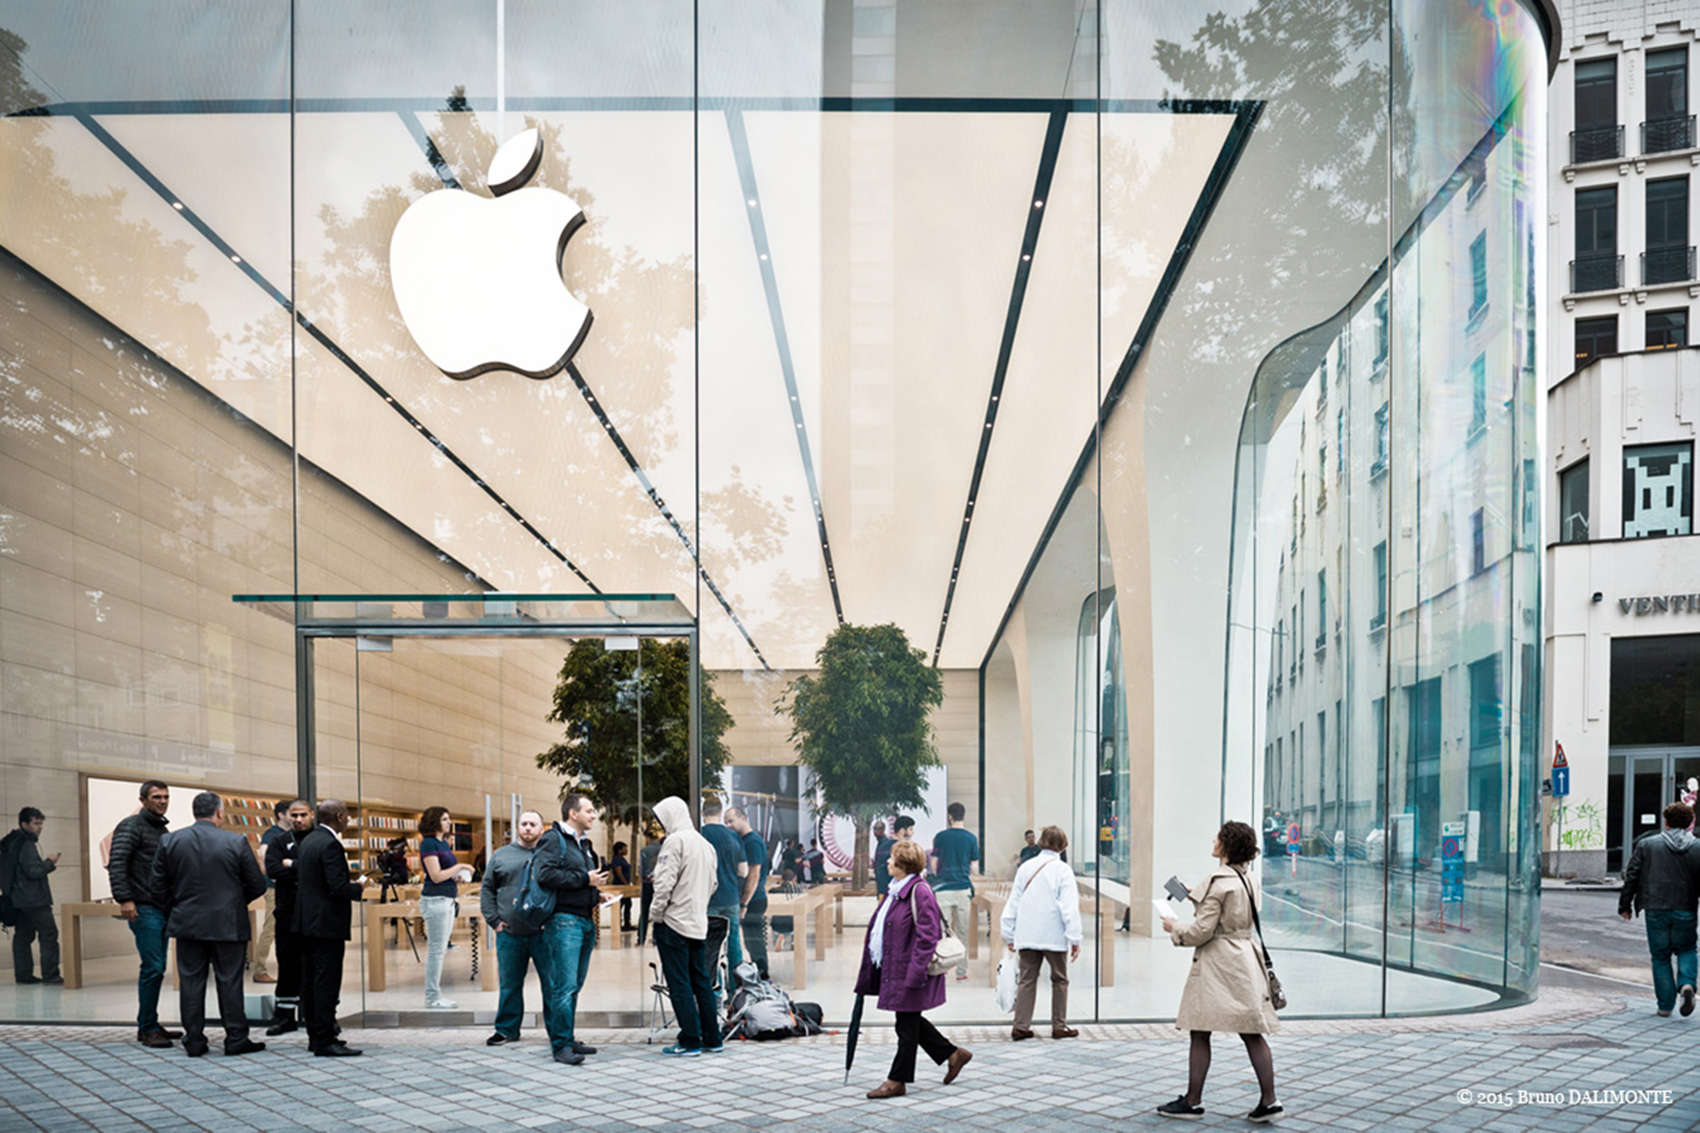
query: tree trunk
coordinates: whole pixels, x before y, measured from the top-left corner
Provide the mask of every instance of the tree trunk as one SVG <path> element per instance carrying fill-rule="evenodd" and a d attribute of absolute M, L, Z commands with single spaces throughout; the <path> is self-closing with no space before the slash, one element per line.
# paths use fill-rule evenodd
<path fill-rule="evenodd" d="M 870 848 L 868 839 L 871 828 L 871 820 L 864 816 L 855 816 L 855 828 L 853 858 L 851 871 L 852 881 L 852 889 L 859 892 L 868 888 L 869 882 L 869 870 Z"/>

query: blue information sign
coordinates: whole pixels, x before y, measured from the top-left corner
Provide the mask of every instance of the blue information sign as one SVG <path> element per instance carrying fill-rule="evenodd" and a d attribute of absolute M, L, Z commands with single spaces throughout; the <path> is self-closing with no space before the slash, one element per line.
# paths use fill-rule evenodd
<path fill-rule="evenodd" d="M 1443 903 L 1461 903 L 1464 898 L 1464 845 L 1467 828 L 1464 823 L 1445 823 L 1441 843 L 1441 899 Z"/>
<path fill-rule="evenodd" d="M 1570 792 L 1570 784 L 1569 780 L 1570 770 L 1566 765 L 1562 767 L 1554 767 L 1552 773 L 1552 788 L 1554 796 L 1560 798 L 1567 797 Z"/>

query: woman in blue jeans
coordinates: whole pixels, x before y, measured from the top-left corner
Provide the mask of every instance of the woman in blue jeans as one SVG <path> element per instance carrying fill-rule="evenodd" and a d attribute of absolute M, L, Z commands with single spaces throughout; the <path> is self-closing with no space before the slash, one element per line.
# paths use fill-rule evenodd
<path fill-rule="evenodd" d="M 459 1004 L 443 997 L 441 991 L 441 973 L 454 923 L 455 907 L 459 892 L 457 883 L 467 868 L 458 863 L 451 842 L 453 824 L 449 811 L 443 806 L 432 806 L 422 814 L 419 825 L 421 835 L 420 858 L 425 877 L 421 892 L 420 911 L 425 927 L 427 950 L 425 965 L 425 1004 L 428 1010 L 454 1010 Z"/>

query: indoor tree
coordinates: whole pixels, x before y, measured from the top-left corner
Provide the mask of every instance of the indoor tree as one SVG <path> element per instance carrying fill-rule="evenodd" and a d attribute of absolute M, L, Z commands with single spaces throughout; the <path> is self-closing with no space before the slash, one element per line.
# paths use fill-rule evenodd
<path fill-rule="evenodd" d="M 826 640 L 816 656 L 817 671 L 794 678 L 775 710 L 789 715 L 793 726 L 789 736 L 806 771 L 805 789 L 817 792 L 822 811 L 851 817 L 855 825 L 852 885 L 859 891 L 867 886 L 869 852 L 868 837 L 872 822 L 882 815 L 923 805 L 927 769 L 939 765 L 929 713 L 942 703 L 942 678 L 896 624 L 865 626 L 842 624 Z"/>
<path fill-rule="evenodd" d="M 641 801 L 646 808 L 670 794 L 689 799 L 690 782 L 689 719 L 690 652 L 687 640 L 642 639 L 638 650 L 607 650 L 599 638 L 575 641 L 561 667 L 548 720 L 565 726 L 565 737 L 535 757 L 538 767 L 564 776 L 562 791 L 583 790 L 606 809 L 607 821 L 631 826 L 635 835 L 640 821 L 638 719 L 642 718 L 642 768 Z M 722 736 L 732 723 L 731 714 L 713 688 L 711 675 L 704 671 L 701 693 L 702 783 L 718 784 L 727 758 Z"/>

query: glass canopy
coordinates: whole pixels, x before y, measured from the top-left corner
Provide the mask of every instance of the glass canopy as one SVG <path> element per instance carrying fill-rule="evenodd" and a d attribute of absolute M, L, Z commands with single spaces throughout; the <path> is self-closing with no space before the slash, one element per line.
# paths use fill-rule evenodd
<path fill-rule="evenodd" d="M 693 630 L 696 622 L 689 609 L 673 594 L 489 594 L 376 594 L 372 595 L 302 594 L 296 595 L 234 594 L 233 602 L 323 634 L 381 629 L 387 632 L 436 631 L 579 635 Z"/>

